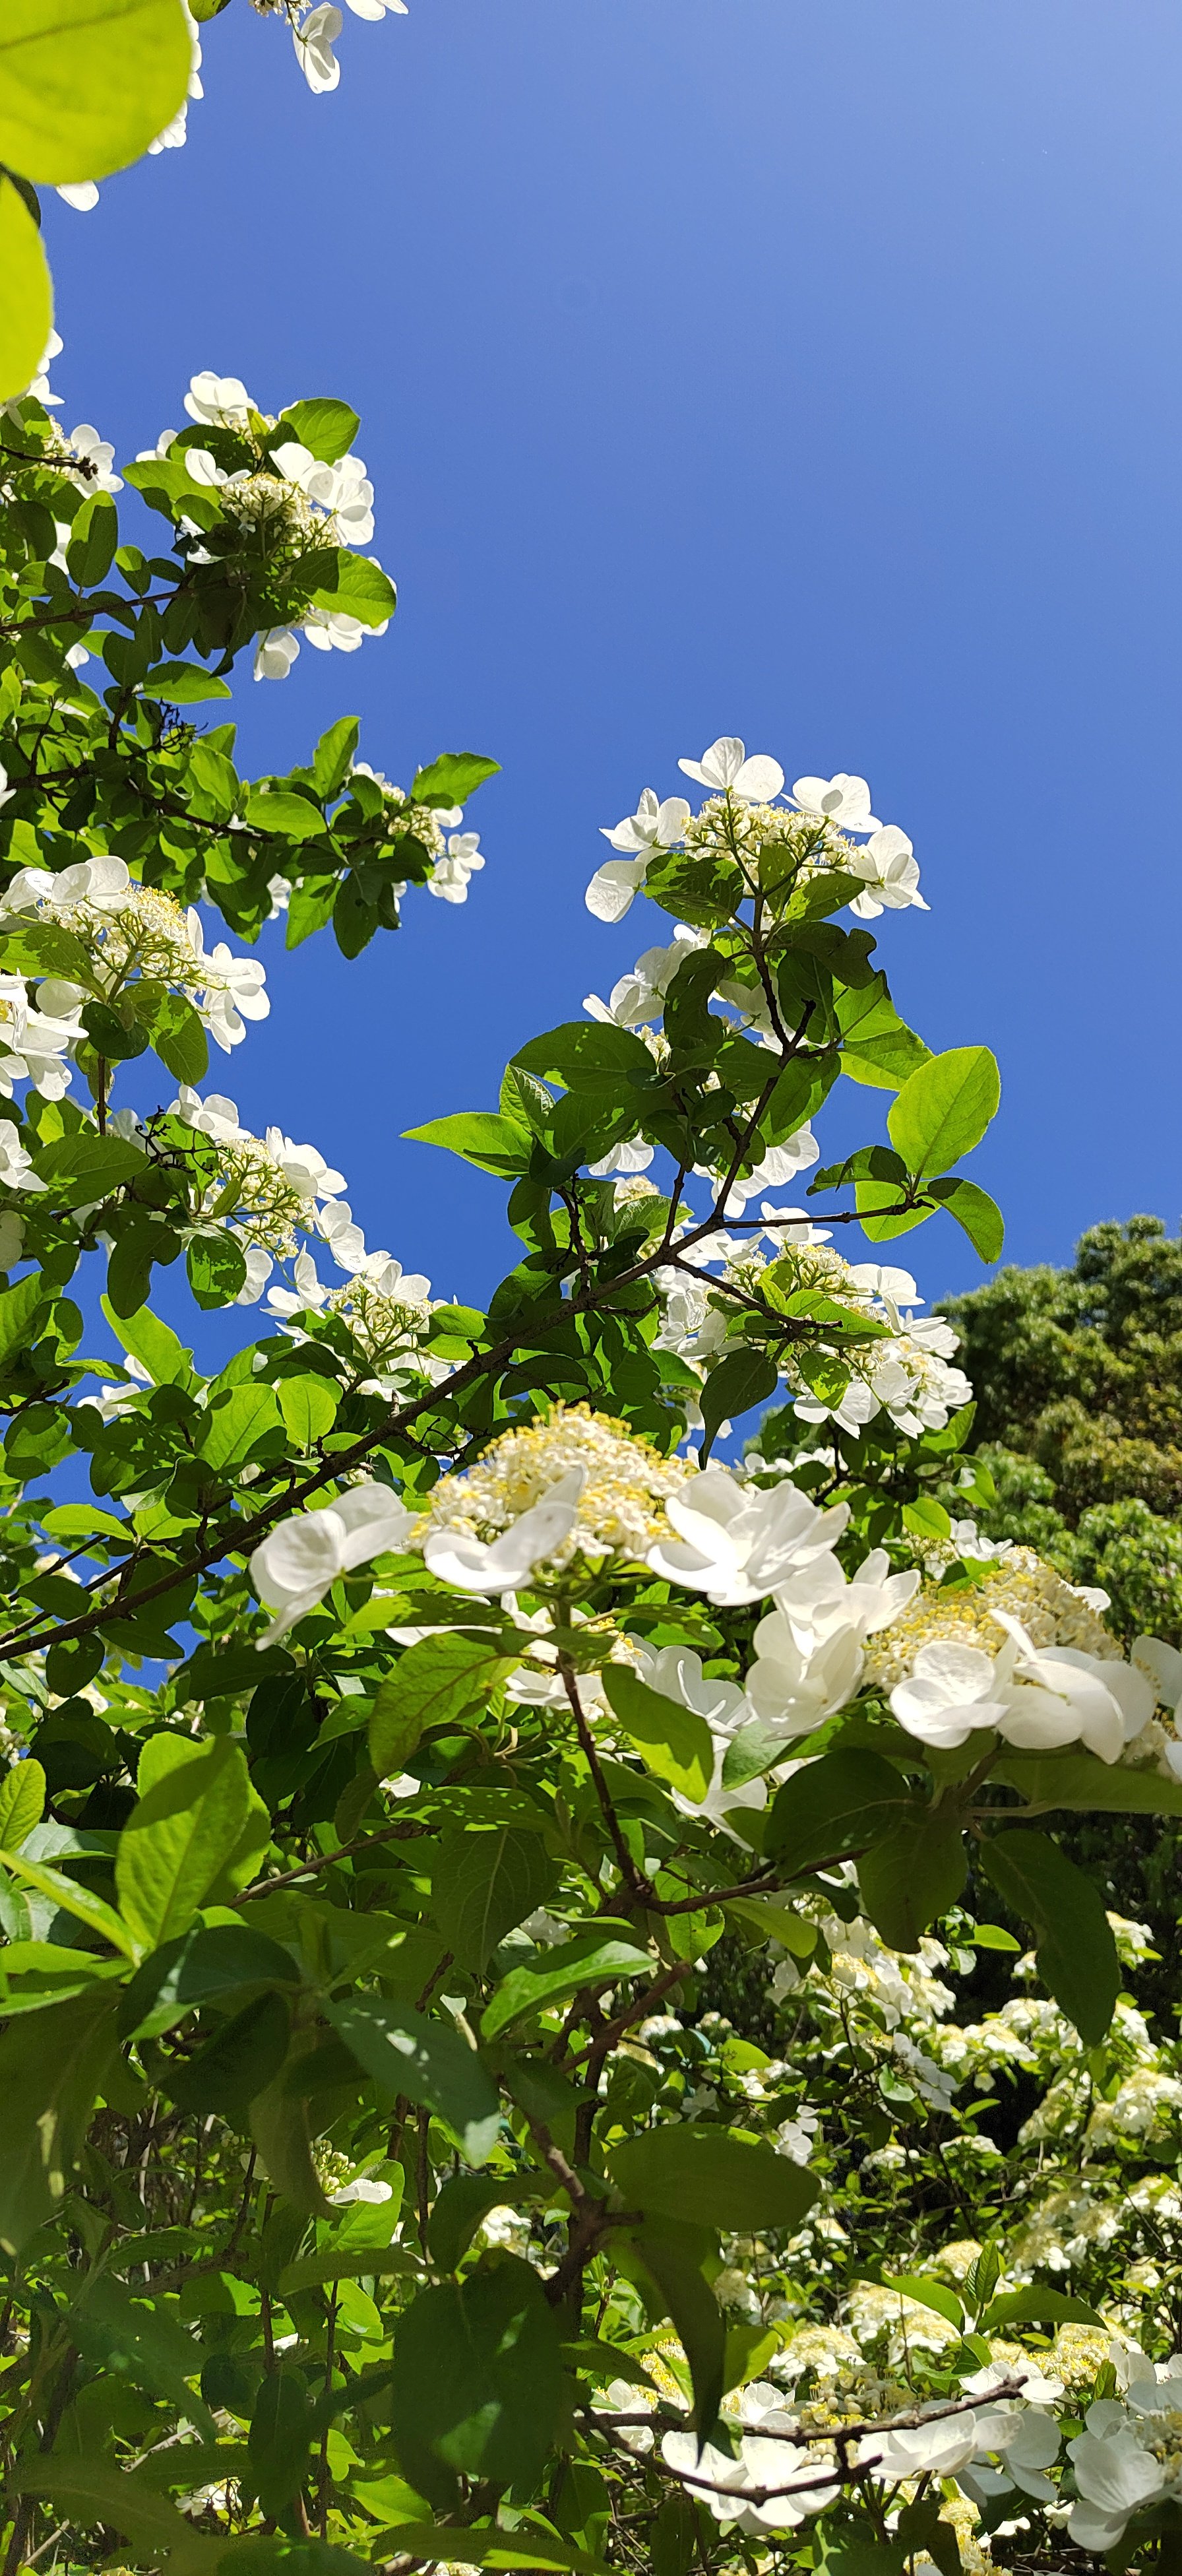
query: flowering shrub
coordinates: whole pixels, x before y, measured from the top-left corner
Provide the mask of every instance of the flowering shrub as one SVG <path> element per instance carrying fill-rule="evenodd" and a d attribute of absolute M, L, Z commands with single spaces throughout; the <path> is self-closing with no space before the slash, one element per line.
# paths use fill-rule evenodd
<path fill-rule="evenodd" d="M 354 1224 L 342 1171 L 277 1124 L 254 1136 L 206 1075 L 268 1009 L 257 935 L 284 916 L 289 947 L 329 922 L 346 958 L 399 919 L 412 884 L 457 903 L 483 862 L 460 809 L 495 763 L 446 753 L 392 787 L 342 719 L 286 777 L 239 778 L 232 726 L 193 722 L 242 654 L 282 678 L 300 641 L 351 650 L 392 611 L 352 412 L 326 399 L 263 415 L 236 379 L 194 377 L 189 422 L 123 471 L 91 428 L 62 437 L 47 383 L 10 404 L 0 436 L 0 1216 L 5 1624 L 0 1649 L 0 2205 L 9 2566 L 297 2561 L 309 2576 L 423 2567 L 829 2566 L 970 2571 L 1168 2552 L 1179 2506 L 1178 2046 L 1135 2002 L 1149 1942 L 1055 1838 L 1056 1818 L 1172 1818 L 1182 1811 L 1182 1659 L 1169 1639 L 1118 1637 L 1105 1598 L 973 1518 L 972 1393 L 949 1322 L 929 1319 L 894 1239 L 943 1214 L 994 1260 L 1001 1215 L 961 1168 L 997 1108 L 998 1069 L 983 1046 L 935 1054 L 897 1015 L 869 923 L 922 907 L 916 854 L 855 776 L 796 779 L 727 736 L 680 765 L 704 801 L 645 790 L 590 884 L 591 912 L 617 920 L 641 889 L 674 925 L 604 1000 L 517 1048 L 495 1105 L 421 1126 L 415 1136 L 505 1180 L 520 1255 L 485 1309 L 443 1301 Z M 155 1270 L 181 1258 L 196 1309 L 266 1303 L 265 1330 L 212 1375 L 151 1306 Z M 812 1123 L 843 1076 L 870 1093 L 870 1141 L 824 1168 Z M 702 2002 L 724 1938 L 760 1988 L 762 2045 Z M 167 556 L 118 542 L 122 481 L 168 524 Z M 89 1352 L 72 1286 L 94 1273 L 118 1359 Z M 836 1248 L 856 1221 L 875 1258 Z M 742 1463 L 715 1452 L 746 1421 Z"/>

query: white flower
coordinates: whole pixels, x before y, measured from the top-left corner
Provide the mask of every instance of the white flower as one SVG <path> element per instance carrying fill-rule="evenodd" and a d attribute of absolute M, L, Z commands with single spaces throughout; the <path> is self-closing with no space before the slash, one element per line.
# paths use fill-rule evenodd
<path fill-rule="evenodd" d="M 237 1105 L 224 1095 L 208 1095 L 204 1101 L 192 1087 L 183 1084 L 178 1095 L 171 1105 L 171 1114 L 180 1117 L 193 1129 L 221 1143 L 240 1141 L 248 1133 L 241 1127 Z"/>
<path fill-rule="evenodd" d="M 599 827 L 613 848 L 629 855 L 603 864 L 589 884 L 585 898 L 588 910 L 599 919 L 613 923 L 623 918 L 642 885 L 651 859 L 666 854 L 682 838 L 691 810 L 685 799 L 674 796 L 659 802 L 654 790 L 647 788 L 641 794 L 636 812 L 613 827 Z"/>
<path fill-rule="evenodd" d="M 55 185 L 55 193 L 75 211 L 88 212 L 93 210 L 99 199 L 99 189 L 93 180 Z"/>
<path fill-rule="evenodd" d="M 207 369 L 193 377 L 184 399 L 184 408 L 194 422 L 230 428 L 246 427 L 252 399 L 240 379 L 222 378 Z"/>
<path fill-rule="evenodd" d="M 550 1557 L 575 1526 L 578 1499 L 585 1481 L 585 1470 L 576 1467 L 554 1483 L 532 1507 L 518 1517 L 495 1541 L 487 1544 L 444 1527 L 428 1533 L 422 1551 L 427 1569 L 440 1580 L 462 1591 L 484 1594 L 500 1594 L 526 1584 L 533 1569 Z"/>
<path fill-rule="evenodd" d="M 602 834 L 614 849 L 630 856 L 648 857 L 671 850 L 684 833 L 691 809 L 685 798 L 674 796 L 659 802 L 654 790 L 647 788 L 641 793 L 636 812 L 613 827 L 600 827 Z"/>
<path fill-rule="evenodd" d="M 279 627 L 267 631 L 259 637 L 255 650 L 253 676 L 257 680 L 282 680 L 286 678 L 299 652 L 299 640 L 290 628 Z"/>
<path fill-rule="evenodd" d="M 86 488 L 114 494 L 123 488 L 122 478 L 112 471 L 115 450 L 113 444 L 103 440 L 93 424 L 81 423 L 71 433 L 69 443 L 75 457 L 93 468 Z"/>
<path fill-rule="evenodd" d="M 1158 1701 L 1176 1715 L 1182 1702 L 1182 1653 L 1160 1640 L 1143 1635 L 1135 1640 L 1132 1649 L 1132 1661 L 1150 1676 Z"/>
<path fill-rule="evenodd" d="M 923 1579 L 917 1569 L 891 1574 L 885 1550 L 872 1550 L 848 1580 L 836 1558 L 824 1556 L 775 1590 L 776 1611 L 791 1630 L 798 1645 L 807 1650 L 841 1627 L 853 1627 L 860 1641 L 892 1623 L 912 1601 Z"/>
<path fill-rule="evenodd" d="M 339 38 L 343 24 L 341 12 L 327 0 L 321 0 L 321 4 L 311 9 L 299 27 L 292 26 L 293 40 L 298 60 L 313 94 L 322 94 L 334 90 L 340 80 L 340 69 L 332 50 L 333 43 Z"/>
<path fill-rule="evenodd" d="M 746 1689 L 754 1711 L 762 1720 L 782 1731 L 786 1741 L 807 1734 L 848 1703 L 858 1686 L 864 1661 L 861 1641 L 855 1626 L 839 1626 L 820 1642 L 802 1650 L 787 1619 L 777 1610 L 759 1621 L 755 1637 L 757 1659 L 746 1675 Z"/>
<path fill-rule="evenodd" d="M 808 2163 L 820 2127 L 819 2114 L 803 2103 L 791 2117 L 780 2123 L 774 2134 L 775 2151 L 801 2166 Z"/>
<path fill-rule="evenodd" d="M 197 911 L 191 907 L 185 919 L 198 970 L 195 985 L 199 1014 L 218 1046 L 227 1053 L 245 1037 L 245 1022 L 262 1020 L 270 1014 L 270 1002 L 265 990 L 265 969 L 256 957 L 236 957 L 222 941 L 206 956 L 201 922 Z M 208 982 L 201 978 L 201 970 L 208 966 Z"/>
<path fill-rule="evenodd" d="M 31 1158 L 10 1121 L 5 1118 L 0 1124 L 0 1189 L 41 1192 L 47 1185 L 32 1172 Z"/>
<path fill-rule="evenodd" d="M 454 905 L 466 901 L 470 874 L 482 870 L 486 864 L 484 856 L 478 850 L 479 834 L 474 832 L 453 832 L 447 837 L 446 854 L 437 861 L 427 882 L 427 891 Z"/>
<path fill-rule="evenodd" d="M 279 1614 L 258 1643 L 261 1648 L 275 1643 L 317 1605 L 338 1578 L 386 1552 L 402 1548 L 416 1518 L 385 1485 L 370 1480 L 344 1490 L 329 1508 L 299 1512 L 280 1522 L 250 1557 L 250 1576 L 261 1602 Z"/>
<path fill-rule="evenodd" d="M 590 1176 L 604 1178 L 619 1174 L 636 1174 L 647 1170 L 653 1159 L 653 1148 L 639 1140 L 614 1146 L 600 1161 L 587 1166 Z"/>
<path fill-rule="evenodd" d="M 877 832 L 881 827 L 870 811 L 870 792 L 865 779 L 844 773 L 838 773 L 828 780 L 817 777 L 804 777 L 793 783 L 792 800 L 802 812 L 823 818 L 843 830 L 864 833 Z"/>
<path fill-rule="evenodd" d="M 307 1251 L 300 1250 L 293 1264 L 293 1289 L 278 1287 L 269 1289 L 267 1303 L 270 1310 L 285 1317 L 309 1310 L 319 1311 L 327 1302 L 329 1291 L 319 1280 L 314 1259 Z"/>
<path fill-rule="evenodd" d="M 890 1692 L 890 1706 L 902 1726 L 919 1740 L 948 1749 L 961 1747 L 975 1729 L 991 1728 L 1020 1749 L 1046 1750 L 1080 1740 L 1110 1765 L 1152 1714 L 1152 1694 L 1143 1675 L 1115 1659 L 1103 1661 L 1066 1646 L 1045 1654 L 1036 1651 L 1021 1624 L 1008 1613 L 993 1610 L 990 1614 L 1007 1633 L 1007 1642 L 995 1660 L 980 1648 L 946 1640 L 930 1642 L 917 1650 L 911 1674 Z"/>
<path fill-rule="evenodd" d="M 362 2175 L 354 2178 L 327 2196 L 330 2206 L 339 2208 L 348 2207 L 358 2203 L 379 2205 L 392 2199 L 392 2185 L 379 2178 Z M 420 1784 L 415 1781 L 416 1790 Z"/>
<path fill-rule="evenodd" d="M 820 1149 L 807 1122 L 782 1144 L 769 1149 L 751 1173 L 737 1179 L 730 1188 L 722 1209 L 724 1217 L 740 1215 L 748 1200 L 762 1190 L 784 1186 L 794 1175 L 810 1167 L 819 1160 Z"/>
<path fill-rule="evenodd" d="M 347 4 L 354 13 L 363 19 L 376 22 L 382 19 L 387 9 L 396 14 L 409 14 L 407 0 L 347 0 Z"/>
<path fill-rule="evenodd" d="M 689 1648 L 673 1645 L 654 1651 L 638 1643 L 636 1650 L 638 1670 L 649 1687 L 704 1718 L 713 1731 L 729 1739 L 746 1715 L 744 1692 L 738 1685 L 719 1676 L 705 1677 L 699 1656 Z"/>
<path fill-rule="evenodd" d="M 851 901 L 849 909 L 861 918 L 877 918 L 884 909 L 914 908 L 930 909 L 918 891 L 919 870 L 909 838 L 895 826 L 878 828 L 863 849 L 851 849 L 847 864 L 848 872 L 865 878 L 867 890 Z"/>
<path fill-rule="evenodd" d="M 316 1229 L 329 1246 L 338 1267 L 354 1276 L 364 1268 L 367 1256 L 363 1232 L 353 1221 L 350 1207 L 344 1201 L 334 1200 L 319 1209 Z"/>
<path fill-rule="evenodd" d="M 745 745 L 736 737 L 719 737 L 704 753 L 700 761 L 679 758 L 678 766 L 684 773 L 715 792 L 730 792 L 742 801 L 769 802 L 781 793 L 784 785 L 784 774 L 777 761 L 765 755 L 745 756 Z"/>
<path fill-rule="evenodd" d="M 246 1275 L 243 1287 L 233 1301 L 236 1305 L 249 1306 L 257 1303 L 272 1273 L 274 1262 L 272 1254 L 262 1245 L 256 1242 L 240 1243 L 246 1267 Z"/>
<path fill-rule="evenodd" d="M 1085 2431 L 1066 2446 L 1074 2465 L 1081 2501 L 1074 2505 L 1068 2525 L 1069 2537 L 1080 2547 L 1099 2554 L 1117 2545 L 1132 2514 L 1159 2495 L 1164 2484 L 1164 2467 L 1140 2445 L 1124 2411 L 1102 2401 L 1088 2410 Z M 1110 2416 L 1118 2418 L 1109 2429 Z"/>
<path fill-rule="evenodd" d="M 800 1250 L 831 1241 L 831 1230 L 817 1229 L 806 1212 L 786 1207 L 776 1207 L 764 1199 L 759 1212 L 764 1220 L 764 1238 L 777 1252 L 790 1246 Z"/>
<path fill-rule="evenodd" d="M 327 1165 L 323 1156 L 311 1145 L 297 1145 L 277 1127 L 270 1127 L 265 1134 L 266 1148 L 293 1187 L 310 1201 L 336 1198 L 347 1186 L 344 1176 Z"/>
<path fill-rule="evenodd" d="M 881 2433 L 867 2435 L 859 2442 L 857 2456 L 860 2465 L 874 2468 L 880 2480 L 913 2479 L 930 2473 L 940 2477 L 952 2476 L 972 2458 L 977 2440 L 976 2417 L 971 2413 L 933 2418 L 913 2427 L 889 2428 Z"/>
<path fill-rule="evenodd" d="M 942 1639 L 923 1645 L 914 1657 L 912 1676 L 893 1687 L 889 1702 L 901 1725 L 918 1740 L 947 1750 L 964 1745 L 973 1729 L 990 1728 L 999 1731 L 1007 1711 L 993 1661 L 983 1650 Z"/>
<path fill-rule="evenodd" d="M 1100 1659 L 1072 1647 L 1057 1647 L 1047 1653 L 1037 1652 L 1021 1623 L 1008 1612 L 991 1613 L 1010 1639 L 998 1662 L 1011 1686 L 1004 1733 L 1012 1744 L 1040 1749 L 1080 1739 L 1104 1761 L 1113 1763 L 1153 1713 L 1153 1693 L 1144 1675 L 1118 1659 Z"/>
<path fill-rule="evenodd" d="M 736 1606 L 765 1596 L 797 1569 L 829 1551 L 848 1521 L 848 1506 L 840 1504 L 822 1513 L 795 1487 L 785 1482 L 770 1490 L 745 1489 L 725 1470 L 709 1468 L 691 1485 L 692 1502 L 669 1497 L 665 1511 L 681 1542 L 658 1542 L 648 1552 L 647 1563 L 660 1576 L 693 1590 L 703 1590 L 718 1606 Z"/>

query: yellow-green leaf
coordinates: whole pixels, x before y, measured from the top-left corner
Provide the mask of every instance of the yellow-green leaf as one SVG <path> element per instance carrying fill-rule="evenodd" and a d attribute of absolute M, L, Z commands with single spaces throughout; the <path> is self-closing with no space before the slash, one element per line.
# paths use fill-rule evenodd
<path fill-rule="evenodd" d="M 51 279 L 37 225 L 10 178 L 0 180 L 0 400 L 22 393 L 37 373 L 52 330 L 53 308 Z"/>
<path fill-rule="evenodd" d="M 185 98 L 192 65 L 192 45 L 180 0 L 6 0 L 0 24 L 0 161 L 28 178 L 57 185 L 100 178 L 137 159 L 174 116 Z"/>

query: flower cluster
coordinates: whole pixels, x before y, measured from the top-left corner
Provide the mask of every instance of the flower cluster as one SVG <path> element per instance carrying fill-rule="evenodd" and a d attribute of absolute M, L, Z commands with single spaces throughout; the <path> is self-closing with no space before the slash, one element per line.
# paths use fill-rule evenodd
<path fill-rule="evenodd" d="M 227 552 L 289 579 L 304 561 L 335 547 L 364 548 L 373 537 L 373 490 L 363 460 L 348 453 L 331 460 L 316 457 L 298 437 L 272 439 L 277 419 L 260 411 L 241 380 L 204 370 L 192 378 L 183 402 L 192 422 L 216 435 L 208 447 L 169 428 L 135 461 L 142 466 L 160 458 L 182 466 L 184 480 L 177 490 L 181 532 L 190 565 L 200 566 Z M 283 679 L 297 658 L 301 635 L 320 650 L 357 650 L 366 634 L 384 634 L 389 618 L 368 619 L 312 602 L 300 614 L 266 630 L 257 641 L 254 668 L 256 679 Z M 198 495 L 213 506 L 197 509 Z"/>
<path fill-rule="evenodd" d="M 348 1187 L 343 1175 L 330 1168 L 314 1146 L 297 1144 L 274 1126 L 261 1139 L 242 1126 L 235 1102 L 222 1095 L 199 1096 L 190 1086 L 183 1086 L 169 1113 L 216 1148 L 215 1168 L 204 1184 L 194 1213 L 198 1225 L 223 1227 L 241 1244 L 248 1276 L 236 1303 L 256 1304 L 279 1262 L 296 1263 L 297 1294 L 272 1291 L 273 1307 L 283 1297 L 282 1311 L 295 1311 L 326 1298 L 312 1270 L 299 1275 L 299 1263 L 309 1261 L 303 1242 L 313 1236 L 325 1244 L 339 1269 L 355 1274 L 374 1259 L 384 1265 L 387 1255 L 368 1256 L 362 1232 L 340 1194 Z"/>
<path fill-rule="evenodd" d="M 863 918 L 875 918 L 886 908 L 927 907 L 918 891 L 919 871 L 909 838 L 895 826 L 882 826 L 870 811 L 870 792 L 864 780 L 841 773 L 829 780 L 807 777 L 796 780 L 789 803 L 777 803 L 786 785 L 780 764 L 765 755 L 748 756 L 741 740 L 723 736 L 697 760 L 681 759 L 681 770 L 712 792 L 696 818 L 680 795 L 660 801 L 651 787 L 644 790 L 634 813 L 602 832 L 619 856 L 600 865 L 587 890 L 587 907 L 599 918 L 612 923 L 624 917 L 653 863 L 677 850 L 744 863 L 752 878 L 765 848 L 775 848 L 778 880 L 795 886 L 823 873 L 843 875 L 862 883 L 849 908 Z"/>
<path fill-rule="evenodd" d="M 32 1015 L 13 1004 L 13 1056 L 28 1063 L 24 1039 L 32 1026 L 34 1060 L 61 1055 L 79 1036 L 78 1015 L 89 998 L 114 1006 L 131 986 L 162 986 L 187 998 L 217 1045 L 227 1053 L 245 1037 L 245 1023 L 269 1015 L 264 968 L 255 958 L 235 956 L 224 941 L 206 953 L 201 921 L 196 909 L 183 910 L 169 893 L 134 882 L 125 860 L 105 852 L 55 873 L 36 867 L 20 868 L 0 895 L 0 932 L 20 930 L 27 919 L 67 932 L 89 977 L 86 985 L 66 975 L 50 975 L 38 986 Z M 70 1077 L 53 1074 L 51 1096 L 59 1096 Z M 47 1071 L 32 1072 L 29 1077 L 44 1091 Z"/>
<path fill-rule="evenodd" d="M 863 1322 L 875 1329 L 872 1339 L 834 1343 L 819 1335 L 809 1343 L 809 1357 L 839 1361 L 846 1380 L 840 1392 L 824 1398 L 791 1345 L 776 1354 L 780 1373 L 802 1421 L 831 1424 L 855 1435 L 882 1415 L 910 1436 L 943 1427 L 971 1398 L 971 1382 L 951 1363 L 959 1338 L 942 1317 L 916 1317 L 917 1289 L 909 1273 L 871 1263 L 851 1264 L 836 1252 L 802 1212 L 762 1203 L 764 1249 L 754 1234 L 740 1241 L 722 1233 L 690 1248 L 657 1276 L 665 1310 L 658 1342 L 701 1370 L 729 1344 L 738 1289 L 775 1313 L 790 1298 L 808 1295 L 841 1307 L 854 1325 Z M 792 1138 L 790 1148 L 775 1148 L 729 1198 L 724 1212 L 732 1217 L 759 1188 L 784 1184 L 792 1157 L 798 1170 L 816 1159 L 818 1150 L 807 1127 Z"/>

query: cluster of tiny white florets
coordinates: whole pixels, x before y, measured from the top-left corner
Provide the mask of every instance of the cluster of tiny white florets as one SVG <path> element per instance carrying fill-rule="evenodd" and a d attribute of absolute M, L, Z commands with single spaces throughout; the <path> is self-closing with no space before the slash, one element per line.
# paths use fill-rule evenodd
<path fill-rule="evenodd" d="M 1030 1548 L 1014 1547 L 970 1584 L 950 1588 L 926 1582 L 910 1605 L 868 1645 L 866 1681 L 877 1689 L 889 1688 L 910 1672 L 915 1654 L 924 1645 L 947 1639 L 997 1655 L 1000 1633 L 993 1613 L 1000 1610 L 1019 1620 L 1037 1649 L 1066 1647 L 1109 1660 L 1121 1660 L 1121 1647 L 1087 1599 Z"/>
<path fill-rule="evenodd" d="M 684 830 L 684 847 L 688 855 L 740 858 L 754 874 L 763 848 L 775 844 L 777 878 L 790 875 L 794 883 L 803 884 L 819 872 L 848 872 L 855 847 L 835 825 L 820 816 L 802 814 L 787 807 L 740 799 L 728 792 L 708 798 L 696 816 L 691 816 Z"/>
<path fill-rule="evenodd" d="M 104 852 L 57 873 L 29 866 L 18 871 L 0 897 L 0 929 L 18 929 L 26 917 L 63 929 L 84 949 L 92 983 L 89 996 L 114 1004 L 130 984 L 157 983 L 186 997 L 224 1052 L 245 1036 L 244 1020 L 265 1018 L 269 1010 L 263 966 L 254 958 L 236 957 L 224 942 L 206 953 L 200 916 L 192 908 L 186 913 L 168 892 L 136 883 L 123 859 Z M 88 996 L 85 986 L 56 975 L 39 985 L 36 1009 L 52 1020 L 71 1019 L 73 1036 L 78 1036 L 77 1015 Z"/>
<path fill-rule="evenodd" d="M 386 1294 L 375 1279 L 363 1272 L 328 1294 L 325 1311 L 342 1315 L 359 1350 L 378 1372 L 413 1352 L 430 1319 L 435 1303 L 428 1295 L 429 1281 L 400 1275 L 392 1292 Z"/>
<path fill-rule="evenodd" d="M 434 1531 L 448 1530 L 486 1542 L 493 1541 L 574 1468 L 586 1475 L 574 1528 L 551 1562 L 562 1567 L 580 1552 L 639 1558 L 659 1539 L 671 1535 L 664 1509 L 666 1500 L 682 1490 L 691 1472 L 679 1462 L 663 1458 L 651 1443 L 622 1424 L 581 1405 L 557 1409 L 549 1420 L 504 1433 L 471 1469 L 441 1479 L 410 1544 L 418 1546 Z"/>

